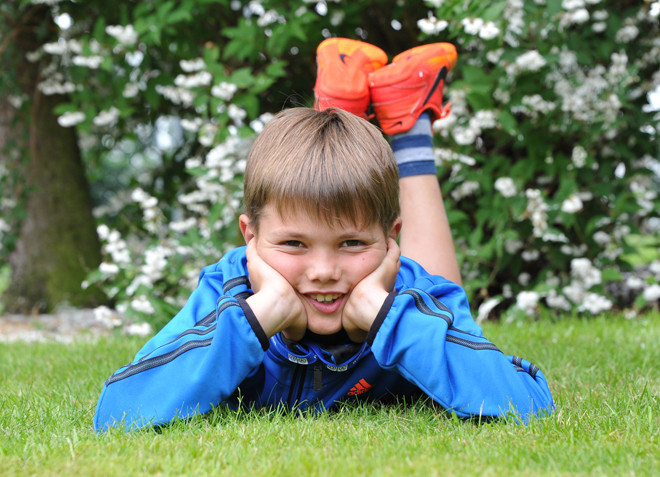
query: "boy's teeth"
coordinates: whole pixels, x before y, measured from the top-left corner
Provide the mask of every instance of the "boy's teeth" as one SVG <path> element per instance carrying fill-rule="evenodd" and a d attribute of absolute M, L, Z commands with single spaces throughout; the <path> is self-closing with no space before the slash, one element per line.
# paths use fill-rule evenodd
<path fill-rule="evenodd" d="M 316 295 L 312 295 L 312 298 L 320 302 L 331 302 L 337 299 L 341 295 L 337 294 L 327 295 L 322 295 L 318 294 Z"/>

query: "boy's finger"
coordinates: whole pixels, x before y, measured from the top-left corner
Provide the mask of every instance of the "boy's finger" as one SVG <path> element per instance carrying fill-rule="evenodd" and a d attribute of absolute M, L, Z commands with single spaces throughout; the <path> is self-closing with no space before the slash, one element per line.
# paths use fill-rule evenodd
<path fill-rule="evenodd" d="M 388 240 L 388 246 L 387 251 L 386 258 L 395 262 L 399 262 L 401 251 L 399 246 L 395 239 L 390 237 Z"/>
<path fill-rule="evenodd" d="M 261 261 L 261 258 L 258 254 L 256 247 L 256 241 L 254 240 L 250 240 L 247 244 L 246 253 L 246 257 L 248 261 L 249 262 L 256 263 L 260 261 Z"/>

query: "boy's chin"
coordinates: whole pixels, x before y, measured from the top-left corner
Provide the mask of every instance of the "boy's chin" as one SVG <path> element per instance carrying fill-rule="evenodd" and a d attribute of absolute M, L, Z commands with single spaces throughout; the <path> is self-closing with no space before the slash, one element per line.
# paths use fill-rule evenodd
<path fill-rule="evenodd" d="M 331 320 L 327 319 L 325 320 L 313 321 L 312 323 L 308 322 L 308 330 L 318 335 L 331 335 L 339 332 L 343 329 L 342 325 L 341 320 Z"/>

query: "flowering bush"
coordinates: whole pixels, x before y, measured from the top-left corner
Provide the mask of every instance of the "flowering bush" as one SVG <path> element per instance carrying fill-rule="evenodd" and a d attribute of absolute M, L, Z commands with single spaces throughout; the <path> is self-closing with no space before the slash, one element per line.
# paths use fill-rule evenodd
<path fill-rule="evenodd" d="M 536 313 L 540 307 L 597 314 L 615 307 L 640 309 L 654 301 L 652 292 L 658 280 L 658 165 L 657 114 L 648 110 L 646 94 L 659 86 L 658 1 L 629 5 L 598 0 L 533 1 L 513 0 L 484 4 L 469 2 L 468 10 L 457 16 L 460 2 L 446 1 L 425 2 L 434 9 L 418 23 L 428 39 L 443 36 L 458 44 L 462 53 L 449 88 L 453 114 L 434 125 L 444 141 L 438 152 L 442 184 L 450 202 L 451 222 L 462 256 L 463 270 L 473 301 L 482 301 L 481 319 L 497 307 L 511 316 Z M 649 234 L 655 237 L 655 262 L 635 269 L 626 254 L 631 234 Z M 636 288 L 631 288 L 628 275 L 640 280 Z"/>
<path fill-rule="evenodd" d="M 536 314 L 540 308 L 596 314 L 617 307 L 640 311 L 660 297 L 658 202 L 658 116 L 646 107 L 646 95 L 660 86 L 660 42 L 658 32 L 659 1 L 623 2 L 616 0 L 542 0 L 378 2 L 380 9 L 360 2 L 294 0 L 289 2 L 228 0 L 140 2 L 119 8 L 99 2 L 50 1 L 62 36 L 57 42 L 45 44 L 31 55 L 53 62 L 40 87 L 44 94 L 68 93 L 72 101 L 58 110 L 60 125 L 78 129 L 97 198 L 99 229 L 106 259 L 89 280 L 102 283 L 121 312 L 147 317 L 158 327 L 180 308 L 194 286 L 200 269 L 240 242 L 235 220 L 241 206 L 241 180 L 247 150 L 272 112 L 290 104 L 311 102 L 315 46 L 325 37 L 336 35 L 374 40 L 392 38 L 399 54 L 406 41 L 450 41 L 457 45 L 460 57 L 446 90 L 453 114 L 436 122 L 438 171 L 462 265 L 466 288 L 480 320 L 499 313 L 512 317 Z M 651 236 L 652 258 L 639 265 L 630 237 Z"/>

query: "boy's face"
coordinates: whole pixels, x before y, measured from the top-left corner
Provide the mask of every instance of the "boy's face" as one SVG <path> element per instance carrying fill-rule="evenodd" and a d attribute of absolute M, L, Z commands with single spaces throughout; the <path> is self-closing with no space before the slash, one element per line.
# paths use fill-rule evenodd
<path fill-rule="evenodd" d="M 262 210 L 257 233 L 252 229 L 246 216 L 242 216 L 241 225 L 246 241 L 257 240 L 256 249 L 259 256 L 287 280 L 303 303 L 307 316 L 307 326 L 310 331 L 320 334 L 330 334 L 340 331 L 342 327 L 342 313 L 350 292 L 361 280 L 372 272 L 382 263 L 387 251 L 387 237 L 379 223 L 360 227 L 345 221 L 330 225 L 309 216 L 303 212 L 293 212 L 282 217 L 270 203 Z M 396 220 L 388 234 L 396 239 L 400 228 L 400 219 Z"/>

